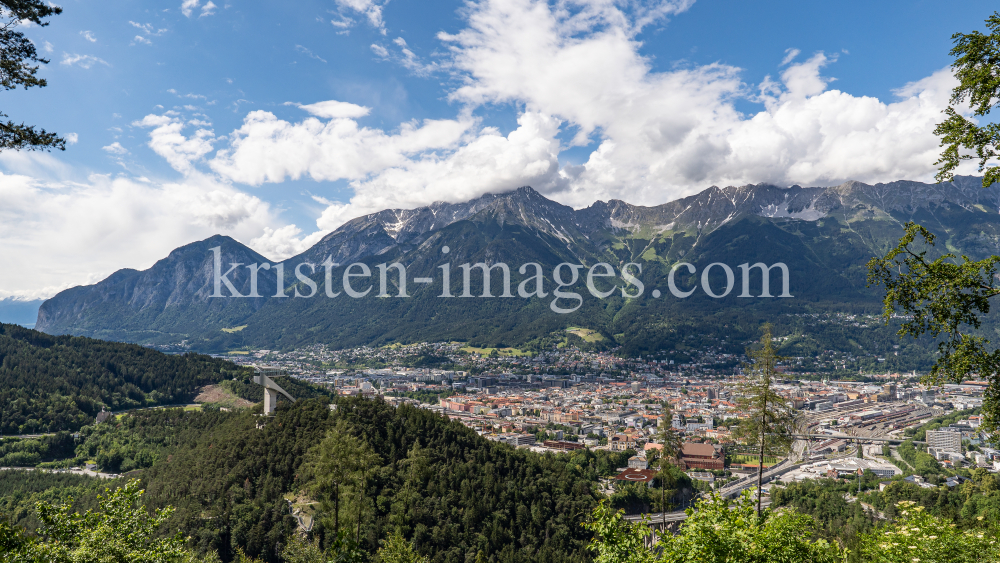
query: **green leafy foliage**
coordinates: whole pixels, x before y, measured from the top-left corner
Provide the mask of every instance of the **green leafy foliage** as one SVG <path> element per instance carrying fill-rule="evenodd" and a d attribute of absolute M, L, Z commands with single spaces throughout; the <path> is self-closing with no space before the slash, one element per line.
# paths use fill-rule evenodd
<path fill-rule="evenodd" d="M 58 563 L 177 563 L 194 560 L 192 555 L 184 546 L 184 539 L 178 534 L 167 537 L 159 537 L 156 532 L 167 520 L 172 511 L 168 508 L 156 510 L 151 516 L 141 504 L 143 492 L 136 481 L 131 481 L 116 490 L 105 489 L 105 495 L 97 497 L 100 504 L 98 512 L 88 511 L 83 514 L 73 511 L 69 504 L 54 505 L 42 502 L 37 505 L 38 515 L 43 524 L 39 531 L 40 539 L 30 538 L 18 531 L 7 527 L 0 528 L 0 547 L 7 548 L 0 555 L 0 561 L 12 563 L 33 563 L 37 562 Z"/>
<path fill-rule="evenodd" d="M 656 559 L 653 554 L 646 546 L 644 540 L 651 532 L 646 524 L 633 524 L 625 520 L 622 511 L 613 509 L 608 502 L 601 502 L 592 512 L 588 521 L 582 525 L 594 534 L 594 539 L 587 547 L 596 554 L 595 563 L 654 563 Z"/>
<path fill-rule="evenodd" d="M 929 514 L 945 519 L 963 529 L 976 527 L 982 522 L 1000 523 L 1000 477 L 979 468 L 970 472 L 971 478 L 957 487 L 937 486 L 930 488 L 924 488 L 902 480 L 896 480 L 882 492 L 868 496 L 872 505 L 889 516 L 895 516 L 897 504 L 902 501 L 914 502 L 925 509 Z"/>
<path fill-rule="evenodd" d="M 849 502 L 850 495 L 856 495 L 858 490 L 857 480 L 843 480 L 821 479 L 795 482 L 783 487 L 774 487 L 771 491 L 772 508 L 785 507 L 792 508 L 799 513 L 813 518 L 817 525 L 816 533 L 821 537 L 850 549 L 856 546 L 860 534 L 870 531 L 875 526 L 874 519 L 859 502 Z M 878 491 L 879 478 L 870 472 L 865 472 L 861 482 L 862 491 Z M 864 496 L 865 502 L 874 502 L 870 497 Z"/>
<path fill-rule="evenodd" d="M 733 561 L 752 563 L 791 562 L 814 563 L 832 562 L 839 559 L 836 547 L 823 540 L 811 541 L 816 526 L 810 517 L 789 511 L 773 512 L 769 510 L 758 515 L 754 500 L 749 492 L 745 492 L 734 504 L 716 496 L 699 501 L 696 511 L 690 510 L 678 536 L 667 536 L 661 540 L 663 551 L 662 560 L 672 562 L 727 563 Z"/>
<path fill-rule="evenodd" d="M 986 117 L 996 104 L 1000 91 L 1000 14 L 996 12 L 985 20 L 989 34 L 974 31 L 968 34 L 956 33 L 951 36 L 955 44 L 949 54 L 955 58 L 952 67 L 959 83 L 953 90 L 949 106 L 945 111 L 947 119 L 936 127 L 934 133 L 942 137 L 941 145 L 945 149 L 936 164 L 941 166 L 936 177 L 938 181 L 951 180 L 960 163 L 965 160 L 978 160 L 979 172 L 985 172 L 982 187 L 987 187 L 1000 180 L 1000 169 L 990 166 L 990 161 L 998 156 L 997 148 L 1000 143 L 1000 124 L 989 123 L 979 126 L 956 110 L 955 106 L 968 100 L 975 117 Z"/>
<path fill-rule="evenodd" d="M 934 246 L 935 236 L 925 228 L 909 221 L 900 243 L 883 257 L 873 258 L 868 264 L 870 285 L 883 285 L 886 289 L 883 314 L 886 321 L 900 313 L 909 317 L 902 324 L 897 335 L 917 338 L 925 334 L 938 340 L 939 357 L 925 381 L 938 385 L 943 381 L 959 382 L 974 374 L 988 381 L 983 403 L 984 429 L 995 429 L 1000 421 L 1000 350 L 992 349 L 989 340 L 976 331 L 982 326 L 981 318 L 990 312 L 990 299 L 1000 293 L 996 275 L 1000 256 L 992 256 L 976 262 L 964 255 L 958 263 L 954 254 L 944 254 L 932 260 L 928 257 L 929 247 Z"/>
<path fill-rule="evenodd" d="M 651 531 L 646 524 L 632 524 L 624 520 L 621 512 L 615 512 L 604 502 L 593 511 L 586 527 L 594 532 L 595 537 L 590 546 L 598 563 L 727 563 L 735 562 L 760 563 L 818 563 L 840 561 L 837 547 L 822 540 L 813 541 L 814 524 L 809 517 L 788 511 L 774 512 L 767 510 L 758 516 L 755 504 L 748 492 L 733 504 L 716 496 L 698 502 L 697 510 L 688 509 L 688 516 L 677 535 L 663 534 L 653 549 L 646 548 L 644 541 Z"/>
<path fill-rule="evenodd" d="M 430 563 L 428 558 L 419 554 L 413 549 L 412 545 L 403 538 L 402 534 L 396 531 L 380 542 L 382 543 L 377 553 L 377 560 L 381 563 Z"/>
<path fill-rule="evenodd" d="M 60 432 L 56 434 L 35 439 L 9 438 L 0 438 L 0 467 L 32 467 L 44 462 L 72 456 L 72 452 L 75 444 L 73 439 L 68 432 Z"/>
<path fill-rule="evenodd" d="M 931 515 L 921 507 L 910 501 L 903 501 L 897 504 L 899 517 L 896 521 L 862 536 L 858 550 L 862 561 L 876 563 L 994 563 L 1000 560 L 1000 536 L 994 522 L 993 527 L 961 530 L 953 523 Z"/>

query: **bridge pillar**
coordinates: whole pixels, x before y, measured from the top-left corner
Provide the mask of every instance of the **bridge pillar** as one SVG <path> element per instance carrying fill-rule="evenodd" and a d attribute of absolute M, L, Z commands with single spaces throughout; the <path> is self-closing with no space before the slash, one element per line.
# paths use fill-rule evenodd
<path fill-rule="evenodd" d="M 276 390 L 264 387 L 264 405 L 263 414 L 269 416 L 274 414 L 276 410 L 278 399 L 278 391 Z"/>
<path fill-rule="evenodd" d="M 291 402 L 295 402 L 295 398 L 290 395 L 266 374 L 270 372 L 272 377 L 283 376 L 285 374 L 277 370 L 262 368 L 255 366 L 257 374 L 253 376 L 253 381 L 258 384 L 264 386 L 264 415 L 269 416 L 275 413 L 277 405 L 279 393 L 288 398 Z"/>

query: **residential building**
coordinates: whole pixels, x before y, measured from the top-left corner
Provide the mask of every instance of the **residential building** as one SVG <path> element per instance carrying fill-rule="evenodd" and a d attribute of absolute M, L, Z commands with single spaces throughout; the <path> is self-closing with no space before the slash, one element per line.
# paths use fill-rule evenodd
<path fill-rule="evenodd" d="M 928 447 L 932 447 L 940 451 L 961 453 L 962 435 L 959 429 L 943 428 L 939 430 L 930 430 L 926 431 L 926 439 Z"/>
<path fill-rule="evenodd" d="M 630 434 L 618 434 L 611 437 L 609 443 L 611 451 L 616 451 L 637 450 L 638 445 L 634 435 Z"/>
<path fill-rule="evenodd" d="M 526 445 L 534 444 L 536 440 L 535 436 L 530 434 L 511 434 L 504 436 L 504 441 L 509 444 L 515 447 Z"/>
<path fill-rule="evenodd" d="M 724 454 L 721 450 L 710 444 L 685 442 L 682 447 L 680 463 L 681 462 L 682 469 L 702 469 L 721 470 L 725 468 Z"/>
<path fill-rule="evenodd" d="M 628 463 L 628 467 L 632 469 L 648 469 L 648 462 L 646 458 L 641 456 L 636 455 L 629 458 Z"/>

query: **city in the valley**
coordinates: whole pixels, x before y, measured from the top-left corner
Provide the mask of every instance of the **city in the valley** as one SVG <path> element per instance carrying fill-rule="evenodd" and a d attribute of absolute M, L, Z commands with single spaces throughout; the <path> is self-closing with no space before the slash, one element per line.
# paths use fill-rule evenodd
<path fill-rule="evenodd" d="M 653 482 L 656 473 L 646 454 L 657 447 L 657 429 L 668 423 L 684 437 L 680 466 L 704 488 L 738 493 L 740 482 L 750 487 L 760 464 L 755 452 L 737 444 L 728 425 L 741 417 L 735 399 L 745 357 L 708 346 L 693 352 L 688 363 L 676 363 L 656 353 L 630 359 L 607 352 L 584 351 L 563 343 L 541 352 L 472 347 L 456 341 L 336 350 L 320 345 L 286 352 L 258 350 L 226 356 L 240 364 L 276 367 L 294 377 L 334 388 L 340 396 L 356 395 L 421 406 L 466 425 L 487 438 L 541 453 L 587 449 L 637 452 L 615 478 L 620 481 Z M 926 451 L 945 469 L 980 468 L 1000 473 L 1000 450 L 988 447 L 989 435 L 979 430 L 985 383 L 974 381 L 930 387 L 920 382 L 918 373 L 866 373 L 839 380 L 821 372 L 801 370 L 803 365 L 835 367 L 840 362 L 831 350 L 816 358 L 785 358 L 775 388 L 801 415 L 799 438 L 788 456 L 764 458 L 770 476 L 785 483 L 808 479 L 850 476 L 869 471 L 884 478 L 913 473 L 915 468 L 897 451 L 925 423 L 947 421 L 925 432 Z M 936 486 L 917 475 L 908 478 L 928 487 Z M 664 404 L 669 406 L 669 420 L 664 415 Z M 444 367 L 418 366 L 430 362 Z"/>

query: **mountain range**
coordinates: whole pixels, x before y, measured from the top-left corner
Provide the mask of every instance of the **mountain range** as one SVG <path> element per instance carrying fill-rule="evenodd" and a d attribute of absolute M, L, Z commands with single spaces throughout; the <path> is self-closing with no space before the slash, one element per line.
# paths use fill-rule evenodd
<path fill-rule="evenodd" d="M 352 219 L 300 255 L 275 263 L 230 237 L 219 235 L 178 248 L 144 272 L 125 268 L 94 285 L 71 288 L 46 301 L 39 309 L 36 329 L 53 334 L 71 334 L 204 351 L 221 351 L 244 347 L 283 349 L 318 343 L 339 347 L 448 339 L 493 346 L 537 344 L 574 326 L 594 330 L 593 346 L 624 345 L 634 352 L 674 346 L 691 327 L 722 333 L 751 334 L 761 322 L 841 312 L 879 313 L 880 294 L 866 286 L 866 262 L 895 245 L 906 221 L 917 221 L 939 235 L 939 249 L 977 257 L 1000 253 L 1000 187 L 982 188 L 979 177 L 957 177 L 954 182 L 938 184 L 903 181 L 872 185 L 852 181 L 834 187 L 783 187 L 767 184 L 707 189 L 693 196 L 650 207 L 612 200 L 577 209 L 556 203 L 527 186 L 503 194 L 488 194 L 465 203 L 438 203 L 412 210 L 391 209 Z M 509 264 L 511 297 L 457 297 L 465 292 L 462 264 Z M 560 288 L 581 296 L 554 298 L 554 270 L 559 263 L 579 264 L 577 283 Z M 759 269 L 739 268 L 740 264 L 786 265 L 790 297 L 781 298 L 783 277 L 779 268 L 770 270 L 770 299 L 764 296 Z M 517 288 L 536 289 L 528 263 L 537 263 L 544 272 L 543 297 L 522 297 Z M 398 262 L 406 267 L 406 298 L 395 297 L 402 291 L 395 269 L 388 268 L 383 292 L 378 265 Z M 357 262 L 368 267 L 351 269 L 350 290 L 370 290 L 364 297 L 350 298 L 343 287 L 345 266 Z M 473 296 L 482 293 L 482 271 L 472 267 L 467 277 Z M 505 294 L 500 268 L 491 271 L 491 295 Z M 240 264 L 225 278 L 237 293 L 261 297 L 237 297 L 216 279 L 233 264 Z M 597 299 L 587 287 L 588 272 L 594 273 L 595 291 L 609 296 Z M 454 298 L 445 298 L 444 264 L 451 268 L 447 283 Z M 265 263 L 271 268 L 252 275 L 247 265 Z M 563 267 L 561 280 L 569 281 L 573 268 Z M 322 263 L 335 263 L 328 276 Z M 674 297 L 693 289 L 689 298 Z M 674 269 L 674 292 L 668 282 Z M 631 284 L 623 269 L 636 277 Z M 216 269 L 215 252 L 223 268 Z"/>

